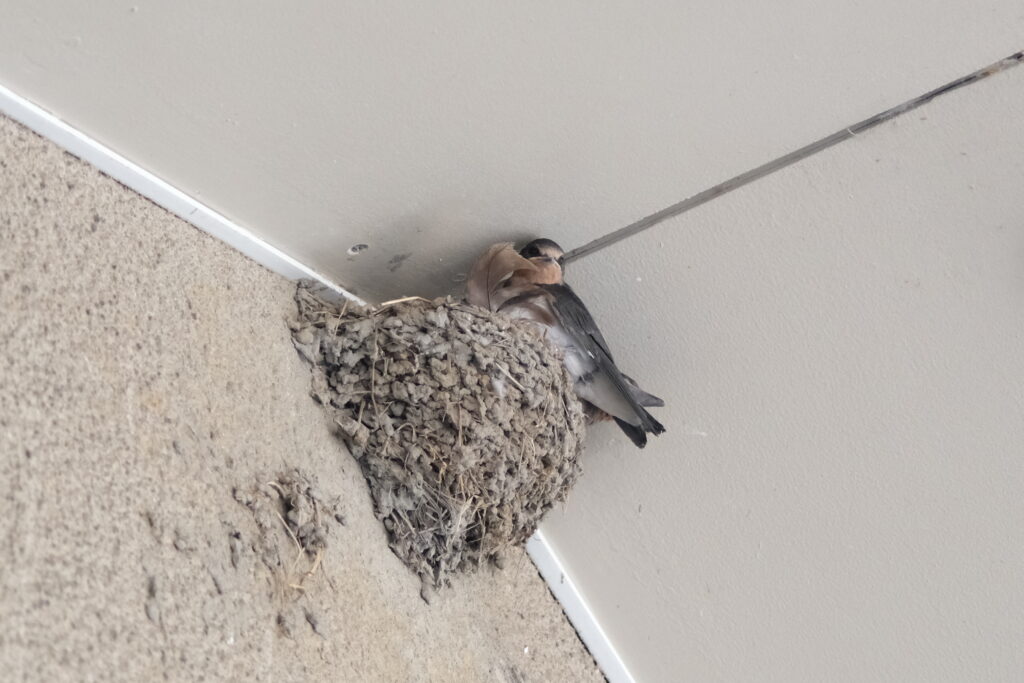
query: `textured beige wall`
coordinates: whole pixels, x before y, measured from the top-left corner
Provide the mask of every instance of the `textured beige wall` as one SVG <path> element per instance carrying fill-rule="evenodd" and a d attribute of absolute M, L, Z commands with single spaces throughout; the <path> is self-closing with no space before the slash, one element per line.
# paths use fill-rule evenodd
<path fill-rule="evenodd" d="M 420 582 L 390 551 L 358 467 L 338 443 L 309 394 L 308 368 L 296 357 L 286 324 L 293 286 L 5 118 L 0 117 L 0 459 L 0 678 L 11 681 L 381 680 L 440 681 L 601 680 L 596 667 L 525 554 L 515 553 L 504 572 L 482 571 L 437 596 L 429 607 L 420 599 Z M 293 543 L 280 526 L 266 537 L 235 495 L 293 466 L 315 475 L 322 501 L 338 498 L 347 525 L 332 524 L 321 571 L 304 581 L 303 593 L 285 587 L 311 567 L 307 559 L 295 564 Z M 260 561 L 264 540 L 287 560 L 289 571 L 271 571 Z"/>
<path fill-rule="evenodd" d="M 1024 677 L 1022 465 L 1022 326 L 1024 69 L 1019 68 L 945 99 L 682 218 L 572 266 L 572 282 L 584 294 L 626 369 L 670 402 L 659 415 L 671 431 L 639 454 L 611 430 L 594 430 L 587 472 L 564 513 L 546 529 L 628 666 L 643 680 L 1014 680 Z M 519 3 L 255 4 L 243 12 L 234 3 L 71 3 L 16 0 L 0 28 L 0 80 L 297 257 L 369 296 L 443 292 L 484 244 L 544 232 L 570 247 L 1019 49 L 1024 21 L 1020 0 L 867 2 Z M 355 258 L 344 253 L 355 242 L 372 247 Z"/>

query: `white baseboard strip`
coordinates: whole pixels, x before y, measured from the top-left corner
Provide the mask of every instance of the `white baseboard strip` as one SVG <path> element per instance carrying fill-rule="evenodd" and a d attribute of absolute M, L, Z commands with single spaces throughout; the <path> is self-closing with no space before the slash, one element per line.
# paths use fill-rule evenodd
<path fill-rule="evenodd" d="M 49 112 L 0 85 L 0 112 L 19 122 L 147 198 L 203 231 L 223 241 L 270 270 L 291 280 L 312 279 L 344 297 L 361 304 L 365 303 L 361 299 L 258 237 L 251 232 L 123 157 L 103 144 L 87 136 Z"/>
<path fill-rule="evenodd" d="M 542 533 L 539 529 L 529 540 L 526 547 L 527 551 L 582 640 L 586 645 L 602 672 L 611 683 L 634 683 L 634 680 L 618 653 L 593 614 L 584 598 L 568 575 L 561 561 Z"/>

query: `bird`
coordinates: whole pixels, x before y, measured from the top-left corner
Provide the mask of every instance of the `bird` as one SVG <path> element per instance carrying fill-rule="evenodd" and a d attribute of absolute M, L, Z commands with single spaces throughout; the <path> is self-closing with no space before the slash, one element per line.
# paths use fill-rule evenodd
<path fill-rule="evenodd" d="M 512 243 L 500 243 L 492 246 L 477 260 L 467 279 L 467 302 L 510 317 L 527 320 L 539 326 L 551 342 L 562 349 L 566 368 L 573 379 L 575 392 L 591 409 L 588 413 L 599 419 L 609 416 L 638 448 L 646 447 L 648 434 L 660 435 L 666 429 L 646 408 L 664 406 L 663 400 L 641 389 L 637 383 L 618 368 L 604 337 L 586 306 L 564 279 L 564 250 L 550 238 L 539 238 L 531 241 L 517 251 Z"/>

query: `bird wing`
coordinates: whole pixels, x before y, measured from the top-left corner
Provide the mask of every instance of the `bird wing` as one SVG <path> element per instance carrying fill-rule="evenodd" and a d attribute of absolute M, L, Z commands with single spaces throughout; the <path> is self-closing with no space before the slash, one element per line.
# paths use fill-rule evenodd
<path fill-rule="evenodd" d="M 585 386 L 579 392 L 581 396 L 606 412 L 624 422 L 641 427 L 645 431 L 660 433 L 665 429 L 643 407 L 643 403 L 652 398 L 652 405 L 659 400 L 643 391 L 624 376 L 615 364 L 607 343 L 587 308 L 571 288 L 564 284 L 551 285 L 540 285 L 552 298 L 551 308 L 560 325 L 570 336 L 581 350 L 592 357 L 597 367 L 590 377 L 581 378 Z"/>
<path fill-rule="evenodd" d="M 553 307 L 563 326 L 580 341 L 583 348 L 592 353 L 597 360 L 598 354 L 593 354 L 594 346 L 614 365 L 614 360 L 606 340 L 583 302 L 566 283 L 551 285 L 540 285 L 540 287 L 551 294 L 554 302 Z"/>
<path fill-rule="evenodd" d="M 640 389 L 636 382 L 623 374 L 614 363 L 606 341 L 586 307 L 571 288 L 564 284 L 532 285 L 507 287 L 500 291 L 504 294 L 508 290 L 515 290 L 514 294 L 500 303 L 497 309 L 540 322 L 546 326 L 554 342 L 564 348 L 567 367 L 576 380 L 575 391 L 580 398 L 612 417 L 621 429 L 637 447 L 642 448 L 647 444 L 647 433 L 662 434 L 666 429 L 643 406 L 664 406 L 663 400 Z"/>

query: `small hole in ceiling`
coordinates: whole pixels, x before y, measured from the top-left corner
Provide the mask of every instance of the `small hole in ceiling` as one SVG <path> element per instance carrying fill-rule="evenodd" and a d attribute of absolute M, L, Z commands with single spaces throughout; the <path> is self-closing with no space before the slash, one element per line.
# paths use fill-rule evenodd
<path fill-rule="evenodd" d="M 350 247 L 347 252 L 350 255 L 355 255 L 368 249 L 370 245 L 359 243 L 361 244 L 356 244 Z"/>

